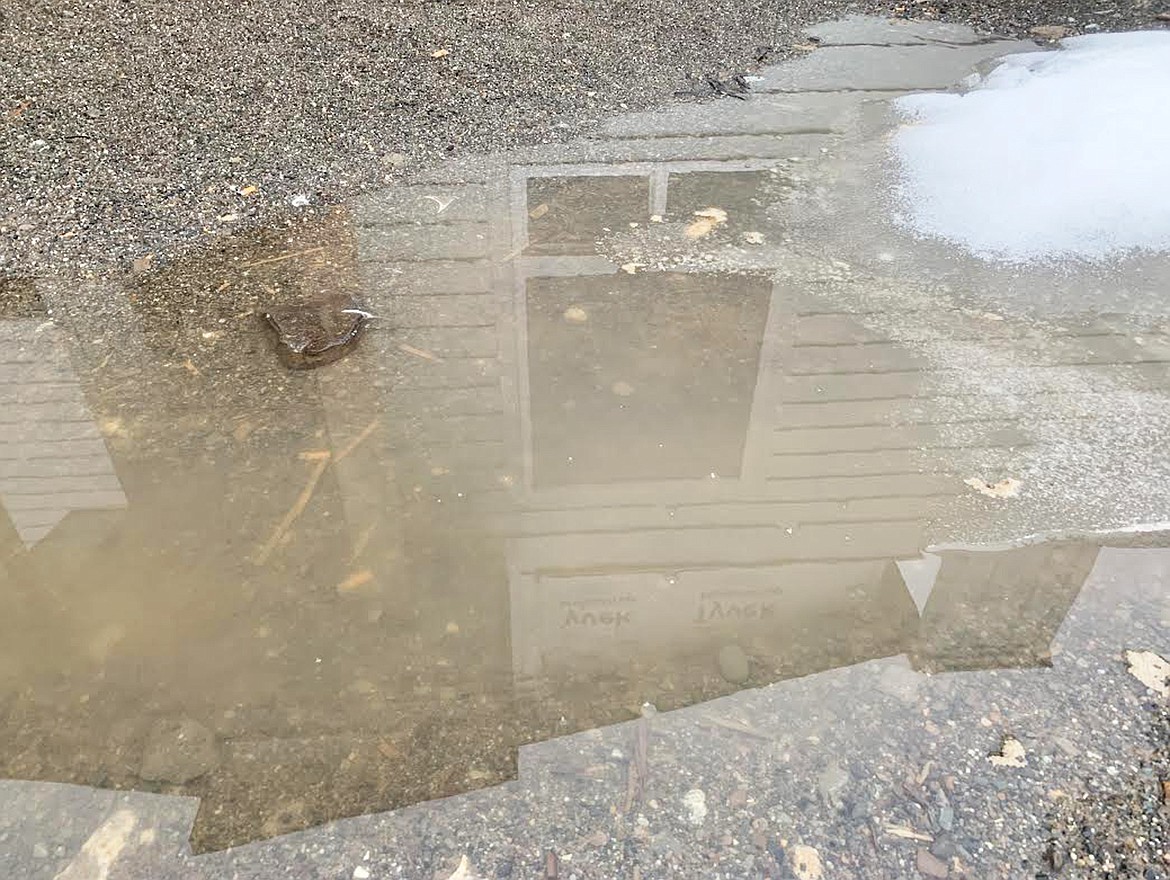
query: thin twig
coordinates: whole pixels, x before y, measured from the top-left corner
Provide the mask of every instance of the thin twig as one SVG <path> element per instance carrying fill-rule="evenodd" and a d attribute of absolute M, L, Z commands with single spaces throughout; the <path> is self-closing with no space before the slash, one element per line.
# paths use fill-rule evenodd
<path fill-rule="evenodd" d="M 349 455 L 375 431 L 380 423 L 379 419 L 375 418 L 349 443 L 333 458 L 334 462 L 339 462 Z"/>
<path fill-rule="evenodd" d="M 330 463 L 341 461 L 350 454 L 376 430 L 381 420 L 375 418 L 352 440 L 338 453 L 334 455 L 327 451 L 317 451 L 302 453 L 299 457 L 303 460 L 315 462 L 315 466 L 304 488 L 265 544 L 254 559 L 255 564 L 264 565 L 290 528 L 303 512 L 311 499 L 317 485 Z"/>
<path fill-rule="evenodd" d="M 316 459 L 315 465 L 305 486 L 291 507 L 274 530 L 269 539 L 254 558 L 254 564 L 259 565 L 265 564 L 273 552 L 287 533 L 289 529 L 306 508 L 320 479 L 329 465 L 330 458 L 327 454 Z"/>
<path fill-rule="evenodd" d="M 635 804 L 641 802 L 644 796 L 646 783 L 648 779 L 649 722 L 647 718 L 643 717 L 636 722 L 634 733 L 633 755 L 627 766 L 627 783 L 626 794 L 622 812 L 628 814 Z"/>
<path fill-rule="evenodd" d="M 360 533 L 353 546 L 349 560 L 352 565 L 362 554 L 366 548 L 376 527 L 376 523 L 369 525 Z"/>
<path fill-rule="evenodd" d="M 408 344 L 403 343 L 398 346 L 404 352 L 423 359 L 437 362 L 442 360 L 438 356 L 428 350 L 417 348 Z"/>
<path fill-rule="evenodd" d="M 774 737 L 749 725 L 729 719 L 709 716 L 697 720 L 696 724 L 701 727 L 714 727 L 732 731 L 751 737 L 763 740 L 773 740 Z"/>

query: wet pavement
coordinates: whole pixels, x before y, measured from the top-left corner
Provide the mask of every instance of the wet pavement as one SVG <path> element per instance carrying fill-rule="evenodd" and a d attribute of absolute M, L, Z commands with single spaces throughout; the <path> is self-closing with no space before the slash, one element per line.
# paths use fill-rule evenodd
<path fill-rule="evenodd" d="M 105 281 L 41 277 L 3 289 L 0 437 L 0 598 L 0 876 L 19 878 L 449 878 L 465 854 L 478 876 L 519 878 L 1166 877 L 1165 779 L 1170 778 L 1164 679 L 1141 672 L 1139 651 L 1166 656 L 1170 603 L 1170 261 L 1162 254 L 1095 268 L 995 268 L 902 232 L 888 214 L 890 98 L 913 90 L 947 88 L 979 65 L 1034 44 L 984 40 L 960 27 L 855 19 L 815 29 L 807 58 L 763 72 L 748 99 L 690 103 L 612 119 L 594 139 L 443 167 L 350 203 L 291 212 L 289 219 Z"/>

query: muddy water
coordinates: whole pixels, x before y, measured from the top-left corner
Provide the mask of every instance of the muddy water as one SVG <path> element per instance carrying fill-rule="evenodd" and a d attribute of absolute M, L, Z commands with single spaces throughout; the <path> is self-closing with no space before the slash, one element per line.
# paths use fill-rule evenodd
<path fill-rule="evenodd" d="M 969 459 L 955 456 L 956 436 L 981 455 L 990 482 L 1007 475 L 1028 431 L 990 403 L 944 410 L 921 353 L 762 267 L 672 267 L 670 260 L 613 263 L 613 236 L 653 228 L 692 258 L 716 248 L 749 247 L 768 220 L 760 205 L 784 197 L 784 175 L 758 170 L 680 174 L 668 196 L 660 179 L 618 176 L 495 178 L 393 191 L 273 229 L 227 238 L 197 254 L 112 281 L 26 284 L 0 320 L 0 548 L 0 776 L 199 796 L 194 847 L 212 850 L 325 822 L 493 785 L 515 777 L 519 746 L 640 716 L 646 702 L 661 710 L 860 661 L 906 653 L 920 671 L 1032 667 L 1050 662 L 1050 644 L 1092 567 L 1101 541 L 1044 541 L 993 553 L 953 550 L 922 557 L 942 523 L 997 516 L 995 503 L 967 486 Z M 350 302 L 373 315 L 353 350 L 317 370 L 288 370 L 263 312 Z M 715 205 L 729 217 L 695 216 Z"/>

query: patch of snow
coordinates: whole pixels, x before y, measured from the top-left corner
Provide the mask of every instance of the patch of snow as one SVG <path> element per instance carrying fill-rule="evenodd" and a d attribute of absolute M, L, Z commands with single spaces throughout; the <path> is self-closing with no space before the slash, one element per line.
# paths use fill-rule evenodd
<path fill-rule="evenodd" d="M 1060 50 L 1012 55 L 964 94 L 921 94 L 901 98 L 895 103 L 906 122 L 894 134 L 893 145 L 900 169 L 901 221 L 917 232 L 958 243 L 983 259 L 1008 262 L 1078 258 L 1096 262 L 1137 250 L 1170 250 L 1170 45 L 1170 31 L 1081 36 L 1062 40 Z"/>

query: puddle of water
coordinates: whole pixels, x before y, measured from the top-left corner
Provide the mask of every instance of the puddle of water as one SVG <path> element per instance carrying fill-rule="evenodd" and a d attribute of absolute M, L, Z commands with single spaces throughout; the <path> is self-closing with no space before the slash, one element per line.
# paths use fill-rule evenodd
<path fill-rule="evenodd" d="M 771 291 L 768 279 L 732 275 L 664 273 L 627 275 L 616 276 L 532 278 L 527 285 L 527 327 L 534 486 L 547 486 L 739 476 Z"/>
<path fill-rule="evenodd" d="M 769 168 L 683 164 L 669 172 L 629 165 L 622 174 L 507 168 L 474 182 L 393 190 L 312 221 L 226 239 L 208 252 L 120 282 L 78 286 L 48 281 L 4 295 L 0 467 L 3 629 L 0 645 L 0 775 L 199 796 L 194 848 L 217 849 L 351 816 L 490 786 L 514 778 L 521 746 L 638 717 L 647 701 L 662 711 L 820 671 L 904 653 L 920 672 L 1037 667 L 1051 662 L 1053 640 L 1094 564 L 1100 541 L 1058 541 L 995 552 L 949 550 L 922 557 L 939 523 L 999 515 L 964 483 L 971 449 L 992 478 L 1008 474 L 1031 437 L 1015 416 L 974 395 L 949 408 L 920 351 L 765 266 L 676 267 L 649 259 L 623 271 L 607 259 L 613 236 L 654 229 L 691 256 L 751 248 L 742 235 L 767 227 L 767 204 L 790 186 Z M 353 350 L 320 370 L 288 370 L 261 313 L 276 308 L 337 309 L 348 303 L 374 314 Z M 684 231 L 696 212 L 716 203 L 730 216 L 691 242 Z M 954 333 L 983 332 L 985 318 L 954 313 Z"/>

